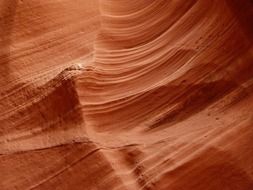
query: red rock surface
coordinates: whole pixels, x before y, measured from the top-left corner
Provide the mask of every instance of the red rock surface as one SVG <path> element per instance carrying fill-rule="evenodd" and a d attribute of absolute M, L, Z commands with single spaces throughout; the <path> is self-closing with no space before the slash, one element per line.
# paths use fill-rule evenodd
<path fill-rule="evenodd" d="M 252 44 L 253 38 L 253 5 L 251 0 L 138 0 L 134 1 L 124 0 L 76 1 L 66 0 L 0 0 L 0 180 L 0 190 L 236 190 L 253 190 L 253 48 Z"/>

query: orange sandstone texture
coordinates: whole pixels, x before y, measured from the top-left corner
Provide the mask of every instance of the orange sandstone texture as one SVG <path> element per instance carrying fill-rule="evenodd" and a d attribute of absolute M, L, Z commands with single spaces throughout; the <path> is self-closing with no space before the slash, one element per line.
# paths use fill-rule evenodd
<path fill-rule="evenodd" d="M 253 37 L 253 4 L 251 0 L 134 0 L 102 0 L 98 1 L 64 0 L 0 0 L 0 165 L 0 190 L 157 190 L 253 190 Z"/>

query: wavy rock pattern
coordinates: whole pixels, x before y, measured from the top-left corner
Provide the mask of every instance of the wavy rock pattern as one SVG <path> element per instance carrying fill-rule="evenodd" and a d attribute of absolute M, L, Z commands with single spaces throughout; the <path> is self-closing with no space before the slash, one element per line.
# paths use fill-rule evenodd
<path fill-rule="evenodd" d="M 124 0 L 76 1 L 64 0 L 60 1 L 50 0 L 0 0 L 0 64 L 0 169 L 0 189 L 7 190 L 42 189 L 79 190 L 169 190 L 253 190 L 253 149 L 252 145 L 253 105 L 253 29 L 250 21 L 253 16 L 253 5 L 251 0 L 142 0 L 132 1 Z"/>

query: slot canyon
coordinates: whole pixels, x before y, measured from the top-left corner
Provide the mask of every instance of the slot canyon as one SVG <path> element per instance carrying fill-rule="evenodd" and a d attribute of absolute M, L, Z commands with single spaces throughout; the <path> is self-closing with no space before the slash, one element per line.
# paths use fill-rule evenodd
<path fill-rule="evenodd" d="M 253 0 L 0 0 L 0 190 L 253 190 Z"/>

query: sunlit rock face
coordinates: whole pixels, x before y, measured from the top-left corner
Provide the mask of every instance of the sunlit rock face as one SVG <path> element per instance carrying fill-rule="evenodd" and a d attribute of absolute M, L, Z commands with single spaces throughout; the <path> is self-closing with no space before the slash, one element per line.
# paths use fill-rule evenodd
<path fill-rule="evenodd" d="M 253 28 L 251 22 L 253 15 L 253 3 L 249 0 L 120 0 L 74 0 L 0 0 L 0 190 L 156 190 L 253 190 L 253 45 Z"/>

